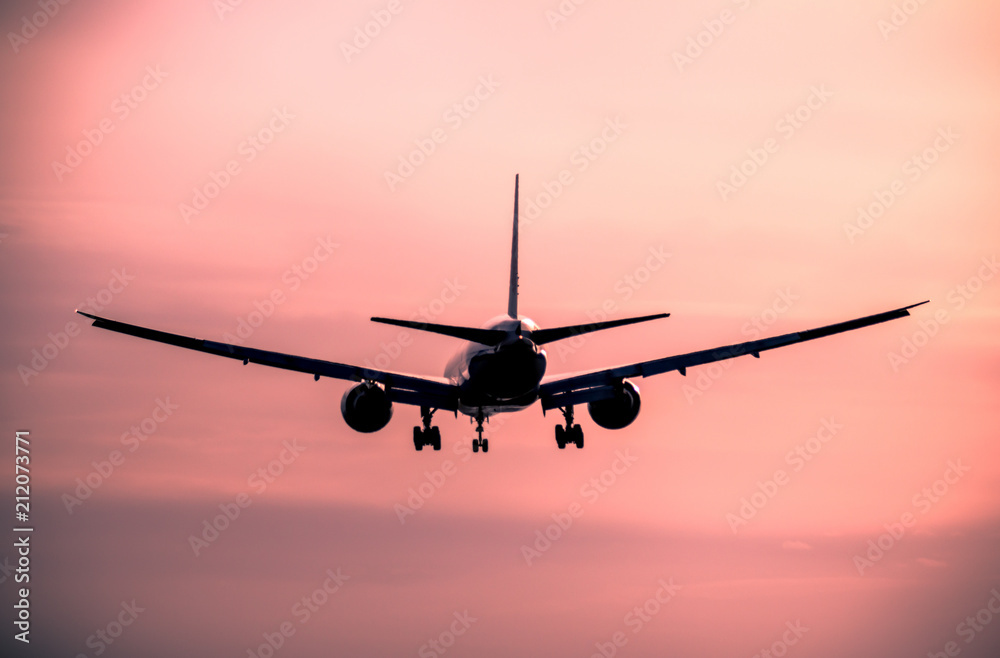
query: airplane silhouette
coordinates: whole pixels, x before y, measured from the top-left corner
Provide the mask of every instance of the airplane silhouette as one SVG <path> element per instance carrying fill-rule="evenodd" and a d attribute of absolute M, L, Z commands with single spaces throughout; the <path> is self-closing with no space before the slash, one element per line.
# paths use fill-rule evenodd
<path fill-rule="evenodd" d="M 555 425 L 556 445 L 562 450 L 570 443 L 581 449 L 585 443 L 581 426 L 574 422 L 574 406 L 585 403 L 594 422 L 605 429 L 622 429 L 635 421 L 640 409 L 639 389 L 629 378 L 647 377 L 675 370 L 685 376 L 687 368 L 746 355 L 759 358 L 761 352 L 909 316 L 909 310 L 926 302 L 814 329 L 711 349 L 576 374 L 545 377 L 547 357 L 542 345 L 587 333 L 667 317 L 668 313 L 545 329 L 518 313 L 518 176 L 516 176 L 511 257 L 507 313 L 493 318 L 479 328 L 446 325 L 376 317 L 372 321 L 451 336 L 467 342 L 448 363 L 441 378 L 373 369 L 188 337 L 103 318 L 76 310 L 93 321 L 93 326 L 175 346 L 253 363 L 311 374 L 315 380 L 325 377 L 360 382 L 345 392 L 340 403 L 345 423 L 357 432 L 369 433 L 383 429 L 392 417 L 394 403 L 419 406 L 422 425 L 413 427 L 413 444 L 419 452 L 425 445 L 440 451 L 441 439 L 439 428 L 431 424 L 434 412 L 441 410 L 465 414 L 476 422 L 477 437 L 472 444 L 473 452 L 488 452 L 488 439 L 482 437 L 484 421 L 492 415 L 523 410 L 540 400 L 543 412 L 556 408 L 564 415 L 565 425 Z"/>

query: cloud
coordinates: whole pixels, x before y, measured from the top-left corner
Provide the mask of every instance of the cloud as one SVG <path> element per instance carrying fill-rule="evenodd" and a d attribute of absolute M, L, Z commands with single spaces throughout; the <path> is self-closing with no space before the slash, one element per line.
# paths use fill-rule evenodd
<path fill-rule="evenodd" d="M 929 558 L 920 557 L 916 559 L 917 563 L 930 568 L 943 568 L 949 566 L 947 562 L 936 560 Z"/>

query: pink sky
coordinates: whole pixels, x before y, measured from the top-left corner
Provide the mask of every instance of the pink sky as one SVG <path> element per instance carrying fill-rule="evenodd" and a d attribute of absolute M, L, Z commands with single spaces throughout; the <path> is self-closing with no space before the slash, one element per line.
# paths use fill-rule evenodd
<path fill-rule="evenodd" d="M 33 649 L 38 655 L 97 655 L 87 639 L 132 601 L 145 609 L 102 656 L 246 656 L 289 621 L 278 656 L 441 655 L 428 642 L 445 634 L 448 656 L 588 656 L 603 649 L 621 656 L 752 656 L 781 644 L 789 656 L 923 656 L 955 647 L 963 657 L 1000 655 L 1000 558 L 1000 452 L 996 446 L 1000 313 L 996 184 L 1000 101 L 995 37 L 1000 11 L 989 2 L 925 3 L 892 30 L 893 2 L 585 3 L 558 21 L 559 2 L 243 3 L 220 16 L 213 2 L 71 2 L 32 32 L 33 1 L 5 4 L 0 174 L 0 299 L 5 310 L 0 409 L 4 436 L 32 431 Z M 742 360 L 641 380 L 642 412 L 632 427 L 602 431 L 579 409 L 588 447 L 559 451 L 540 407 L 492 421 L 490 454 L 467 454 L 473 426 L 440 413 L 443 451 L 415 453 L 410 438 L 418 410 L 397 405 L 393 421 L 377 435 L 355 434 L 340 417 L 339 398 L 350 384 L 232 362 L 94 329 L 71 312 L 94 298 L 101 316 L 220 341 L 275 293 L 282 299 L 246 344 L 346 363 L 389 362 L 391 369 L 439 376 L 456 341 L 368 322 L 370 315 L 409 318 L 425 307 L 436 322 L 476 326 L 505 309 L 514 173 L 522 177 L 521 311 L 544 327 L 587 322 L 607 303 L 614 318 L 670 311 L 671 318 L 549 346 L 550 374 L 632 362 L 808 328 L 931 299 L 908 318 Z M 188 539 L 241 494 L 253 502 L 197 555 Z M 70 514 L 63 498 L 117 449 L 125 460 Z M 888 526 L 904 533 L 867 568 L 857 564 Z M 320 588 L 324 602 L 303 624 L 293 606 Z M 4 572 L 4 645 L 9 646 L 13 582 Z M 572 522 L 547 549 L 536 535 L 569 518 Z M 392 19 L 351 52 L 357 28 Z M 252 473 L 288 461 L 262 491 Z M 399 514 L 420 489 L 433 492 L 413 514 Z M 335 594 L 321 590 L 337 570 L 347 577 Z M 196 213 L 186 210 L 206 188 L 215 197 Z M 763 501 L 751 519 L 738 516 L 749 499 Z M 679 589 L 662 605 L 655 598 L 671 580 Z M 48 346 L 71 323 L 64 349 Z M 47 348 L 44 369 L 25 374 Z M 859 206 L 880 215 L 859 224 Z M 978 632 L 962 621 L 981 612 Z"/>

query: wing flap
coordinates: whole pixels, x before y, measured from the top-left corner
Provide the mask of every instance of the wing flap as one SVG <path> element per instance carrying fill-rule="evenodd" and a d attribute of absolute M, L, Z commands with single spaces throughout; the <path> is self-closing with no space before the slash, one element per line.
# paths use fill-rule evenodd
<path fill-rule="evenodd" d="M 584 388 L 576 388 L 541 397 L 541 401 L 543 412 L 556 408 L 561 408 L 571 405 L 576 405 L 613 398 L 619 388 L 612 384 L 600 384 L 600 385 Z"/>
<path fill-rule="evenodd" d="M 441 395 L 425 391 L 409 390 L 396 387 L 387 387 L 388 398 L 393 402 L 416 406 L 424 406 L 435 409 L 449 411 L 457 411 L 458 407 L 458 399 L 456 395 Z"/>

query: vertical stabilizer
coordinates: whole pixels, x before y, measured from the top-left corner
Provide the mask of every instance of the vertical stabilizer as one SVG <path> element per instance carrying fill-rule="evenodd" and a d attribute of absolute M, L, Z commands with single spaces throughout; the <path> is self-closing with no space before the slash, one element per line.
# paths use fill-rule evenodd
<path fill-rule="evenodd" d="M 511 254 L 509 292 L 507 314 L 512 318 L 517 318 L 518 275 L 518 195 L 519 175 L 515 174 L 515 194 L 513 220 L 513 232 Z"/>

